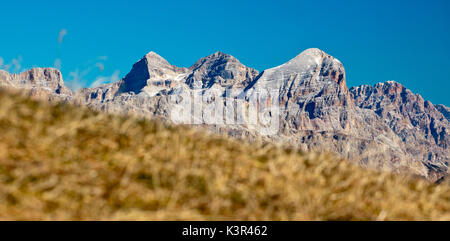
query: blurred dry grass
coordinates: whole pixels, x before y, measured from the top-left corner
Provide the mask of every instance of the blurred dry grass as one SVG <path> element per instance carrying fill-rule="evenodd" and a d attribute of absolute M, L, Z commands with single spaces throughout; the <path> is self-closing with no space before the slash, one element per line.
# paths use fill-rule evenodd
<path fill-rule="evenodd" d="M 450 184 L 436 185 L 420 180 L 362 169 L 331 155 L 298 152 L 261 144 L 248 144 L 221 137 L 209 135 L 185 127 L 163 125 L 157 122 L 107 115 L 63 104 L 54 105 L 32 101 L 22 97 L 0 91 L 0 219 L 7 220 L 169 220 L 450 220 Z"/>

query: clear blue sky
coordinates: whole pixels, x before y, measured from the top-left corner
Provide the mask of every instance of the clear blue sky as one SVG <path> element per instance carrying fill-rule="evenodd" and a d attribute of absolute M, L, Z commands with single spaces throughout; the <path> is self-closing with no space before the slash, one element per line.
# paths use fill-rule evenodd
<path fill-rule="evenodd" d="M 78 84 L 90 85 L 95 80 L 113 80 L 124 76 L 130 69 L 133 63 L 148 52 L 153 50 L 175 65 L 188 67 L 198 59 L 219 50 L 231 54 L 248 66 L 261 70 L 283 64 L 306 48 L 317 47 L 340 59 L 346 68 L 349 87 L 362 84 L 370 84 L 390 80 L 397 81 L 436 104 L 443 103 L 450 107 L 450 1 L 445 0 L 375 1 L 334 1 L 330 0 L 312 1 L 233 1 L 113 1 L 87 1 L 83 0 L 71 1 L 1 1 L 0 6 L 0 65 L 9 67 L 10 72 L 19 71 L 35 66 L 44 67 L 53 67 L 59 58 L 65 81 L 74 85 L 74 78 L 80 79 Z"/>

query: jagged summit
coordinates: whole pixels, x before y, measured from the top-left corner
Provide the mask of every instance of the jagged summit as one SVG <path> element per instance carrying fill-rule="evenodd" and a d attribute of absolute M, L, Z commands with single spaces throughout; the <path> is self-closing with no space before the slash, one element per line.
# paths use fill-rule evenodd
<path fill-rule="evenodd" d="M 229 54 L 219 51 L 200 59 L 187 69 L 174 66 L 155 52 L 151 51 L 144 56 L 141 60 L 134 64 L 132 69 L 122 81 L 120 89 L 118 93 L 131 92 L 137 93 L 141 92 L 143 88 L 147 86 L 151 80 L 170 80 L 171 77 L 178 79 L 183 78 L 182 74 L 186 74 L 184 82 L 191 88 L 208 88 L 216 84 L 223 86 L 229 86 L 233 85 L 243 87 L 247 86 L 258 77 L 259 72 L 242 64 L 239 60 Z M 336 59 L 317 48 L 311 48 L 304 51 L 286 63 L 273 69 L 273 70 L 280 69 L 284 75 L 293 73 L 302 74 L 307 74 L 314 70 L 323 76 L 328 76 L 341 86 L 345 90 L 347 89 L 345 81 L 345 71 L 341 63 Z"/>
<path fill-rule="evenodd" d="M 329 55 L 327 54 L 323 51 L 317 48 L 311 48 L 303 51 L 287 62 L 279 66 L 278 66 L 274 68 L 278 68 L 282 67 L 287 68 L 288 66 L 293 67 L 293 71 L 296 71 L 295 67 L 301 67 L 310 66 L 316 64 L 320 64 L 321 60 Z"/>
<path fill-rule="evenodd" d="M 148 62 L 155 64 L 169 64 L 169 62 L 161 56 L 155 52 L 154 51 L 150 51 L 150 52 L 146 54 L 143 58 L 147 59 Z"/>
<path fill-rule="evenodd" d="M 337 83 L 343 91 L 347 92 L 348 90 L 346 84 L 345 71 L 344 67 L 340 61 L 332 56 L 317 48 L 311 48 L 302 52 L 287 62 L 281 65 L 264 71 L 263 75 L 265 74 L 269 80 L 284 78 L 281 76 L 298 76 L 299 79 L 306 79 L 311 83 L 319 81 L 324 83 L 331 80 Z M 316 78 L 311 78 L 311 75 L 316 76 Z"/>
<path fill-rule="evenodd" d="M 153 51 L 148 52 L 145 56 L 153 56 L 157 57 L 162 58 L 160 55 Z"/>
<path fill-rule="evenodd" d="M 220 51 L 218 51 L 214 53 L 205 57 L 201 58 L 190 67 L 189 68 L 190 70 L 194 70 L 198 68 L 206 63 L 210 63 L 214 64 L 215 63 L 219 64 L 222 62 L 231 62 L 240 63 L 236 58 L 231 55 L 224 53 Z"/>
<path fill-rule="evenodd" d="M 303 51 L 295 57 L 289 61 L 288 62 L 294 61 L 298 59 L 301 59 L 307 57 L 317 57 L 321 58 L 325 56 L 329 56 L 325 52 L 317 48 L 310 48 Z"/>
<path fill-rule="evenodd" d="M 388 81 L 376 83 L 375 85 L 380 87 L 389 88 L 395 87 L 398 88 L 406 88 L 400 83 L 392 80 L 388 80 Z"/>
<path fill-rule="evenodd" d="M 347 93 L 348 89 L 346 85 L 345 70 L 341 62 L 317 48 L 311 48 L 302 52 L 295 57 L 284 64 L 264 71 L 258 79 L 253 84 L 260 88 L 267 89 L 272 89 L 281 87 L 281 91 L 286 93 L 286 98 L 305 96 L 314 93 L 321 93 L 342 92 Z M 333 90 L 335 85 L 331 82 L 334 82 L 339 85 L 340 89 Z M 328 90 L 321 91 L 324 87 Z M 348 101 L 351 98 L 345 97 Z"/>
<path fill-rule="evenodd" d="M 189 68 L 192 72 L 187 79 L 186 83 L 192 88 L 201 88 L 210 87 L 215 84 L 218 84 L 222 86 L 229 86 L 235 84 L 245 86 L 258 75 L 258 71 L 254 69 L 247 67 L 239 62 L 236 58 L 228 54 L 218 51 L 197 61 L 196 63 Z"/>
<path fill-rule="evenodd" d="M 421 154 L 423 159 L 429 161 L 443 168 L 443 164 L 449 161 L 449 157 L 448 146 L 450 145 L 449 132 L 449 122 L 444 113 L 437 108 L 430 102 L 423 99 L 421 95 L 415 94 L 401 84 L 393 81 L 383 82 L 373 86 L 367 85 L 350 88 L 356 106 L 360 108 L 373 110 L 396 134 L 404 140 L 405 144 L 416 143 L 410 147 L 419 158 Z M 420 152 L 416 150 L 426 150 L 428 147 L 428 152 L 424 151 Z M 443 169 L 447 170 L 447 166 Z"/>
<path fill-rule="evenodd" d="M 221 51 L 216 51 L 216 52 L 212 54 L 205 57 L 203 58 L 213 58 L 228 57 L 234 58 L 235 57 L 231 55 L 223 52 Z"/>
<path fill-rule="evenodd" d="M 424 102 L 423 98 L 419 94 L 415 94 L 410 90 L 400 83 L 398 82 L 389 80 L 384 82 L 377 83 L 373 86 L 369 85 L 363 85 L 352 87 L 350 90 L 353 95 L 371 95 L 366 97 L 373 98 L 370 96 L 388 97 L 394 100 L 406 102 L 411 100 L 407 98 L 414 98 L 414 101 L 419 101 L 423 107 Z M 378 95 L 372 95 L 376 93 Z"/>
<path fill-rule="evenodd" d="M 184 68 L 180 68 L 170 64 L 169 62 L 155 52 L 151 51 L 152 52 L 147 53 L 144 57 L 134 64 L 131 70 L 121 81 L 119 90 L 118 94 L 126 92 L 133 92 L 137 94 L 142 91 L 142 89 L 148 85 L 149 81 L 158 81 L 166 79 L 183 73 L 187 70 Z"/>
<path fill-rule="evenodd" d="M 150 51 L 137 62 L 138 63 L 142 61 L 144 61 L 149 69 L 168 68 L 172 68 L 177 67 L 172 65 L 167 61 L 167 60 L 155 52 L 154 51 Z"/>

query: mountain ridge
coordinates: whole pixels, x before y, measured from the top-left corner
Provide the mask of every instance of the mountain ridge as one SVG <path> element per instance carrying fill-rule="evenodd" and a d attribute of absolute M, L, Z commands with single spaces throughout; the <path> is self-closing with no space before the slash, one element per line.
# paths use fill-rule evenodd
<path fill-rule="evenodd" d="M 154 52 L 150 52 L 134 64 L 130 72 L 122 79 L 117 82 L 93 88 L 85 88 L 75 92 L 65 92 L 64 100 L 110 113 L 131 114 L 149 118 L 159 118 L 170 122 L 178 105 L 172 101 L 188 95 L 219 93 L 219 96 L 229 96 L 218 102 L 224 107 L 229 98 L 249 104 L 254 96 L 268 90 L 277 93 L 275 97 L 268 95 L 257 106 L 258 114 L 267 112 L 271 116 L 274 103 L 278 103 L 279 128 L 272 135 L 266 129 L 247 125 L 229 125 L 221 123 L 206 125 L 210 130 L 238 138 L 253 139 L 263 138 L 268 141 L 280 143 L 307 150 L 316 149 L 334 152 L 363 166 L 396 172 L 407 172 L 423 176 L 432 181 L 438 181 L 448 175 L 449 149 L 449 134 L 448 107 L 441 105 L 435 106 L 399 83 L 393 82 L 379 83 L 373 86 L 365 85 L 348 88 L 346 82 L 346 74 L 343 64 L 337 59 L 316 48 L 312 48 L 304 51 L 284 64 L 259 72 L 242 64 L 234 57 L 219 51 L 200 59 L 188 68 L 174 66 Z M 56 74 L 49 91 L 38 84 L 38 91 L 48 91 L 52 101 L 60 96 L 57 90 L 63 78 Z M 32 79 L 25 74 L 15 78 L 16 83 L 23 82 L 33 85 Z M 205 118 L 204 114 L 199 117 L 194 117 L 194 124 L 203 126 L 201 119 Z M 224 111 L 224 118 L 245 119 L 244 117 L 234 114 L 230 116 Z M 7 81 L 0 80 L 3 86 L 8 86 Z"/>

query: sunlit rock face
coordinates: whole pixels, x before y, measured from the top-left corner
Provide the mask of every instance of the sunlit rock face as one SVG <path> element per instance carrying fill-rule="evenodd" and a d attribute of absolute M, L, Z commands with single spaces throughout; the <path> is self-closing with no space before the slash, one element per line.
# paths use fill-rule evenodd
<path fill-rule="evenodd" d="M 52 100 L 60 99 L 67 100 L 71 98 L 73 94 L 71 90 L 65 86 L 61 72 L 59 70 L 52 68 L 34 68 L 27 71 L 23 72 L 19 74 L 10 74 L 5 71 L 0 71 L 0 85 L 9 88 L 15 89 L 19 88 L 21 89 L 25 89 L 28 95 L 35 98 L 42 98 Z"/>
<path fill-rule="evenodd" d="M 34 69 L 15 76 L 0 70 L 0 85 L 28 89 L 34 95 L 51 95 L 50 100 L 62 99 L 108 113 L 126 114 L 172 122 L 184 113 L 192 116 L 187 123 L 219 133 L 252 141 L 259 139 L 306 150 L 315 150 L 332 152 L 358 163 L 362 166 L 395 172 L 407 172 L 425 177 L 432 181 L 440 181 L 448 174 L 449 150 L 449 108 L 442 105 L 435 106 L 396 82 L 386 82 L 371 86 L 364 85 L 347 89 L 344 65 L 335 58 L 318 49 L 313 48 L 304 51 L 286 63 L 276 67 L 259 72 L 242 64 L 233 56 L 220 52 L 202 58 L 189 68 L 176 67 L 154 52 L 150 52 L 134 64 L 130 72 L 121 81 L 92 88 L 85 88 L 73 93 L 65 87 L 60 72 L 53 69 Z M 251 117 L 228 109 L 249 108 L 256 98 L 257 102 L 254 109 L 259 116 L 265 116 L 277 123 L 269 129 L 246 122 Z M 214 112 L 214 118 L 223 118 L 224 121 L 209 123 L 206 117 Z M 229 124 L 226 119 L 246 121 Z M 189 104 L 180 106 L 181 102 L 193 99 Z M 200 96 L 201 102 L 195 102 L 195 96 Z"/>
<path fill-rule="evenodd" d="M 349 117 L 355 110 L 352 99 L 348 91 L 345 80 L 345 70 L 341 63 L 336 59 L 330 56 L 318 49 L 308 49 L 283 65 L 270 69 L 264 71 L 259 78 L 254 81 L 251 88 L 246 92 L 251 93 L 251 91 L 256 89 L 277 90 L 279 94 L 279 99 L 283 112 L 283 121 L 286 126 L 284 131 L 297 130 L 336 131 L 349 130 L 351 123 Z"/>

